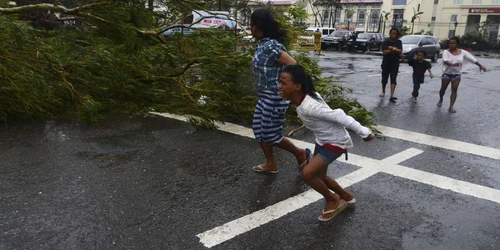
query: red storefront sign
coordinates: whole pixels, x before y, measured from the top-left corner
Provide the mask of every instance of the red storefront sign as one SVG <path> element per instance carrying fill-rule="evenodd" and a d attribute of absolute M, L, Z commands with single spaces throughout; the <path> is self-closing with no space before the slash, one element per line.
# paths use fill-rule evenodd
<path fill-rule="evenodd" d="M 469 11 L 469 13 L 476 13 L 481 14 L 486 13 L 484 14 L 491 13 L 499 13 L 500 15 L 500 8 L 470 8 Z"/>

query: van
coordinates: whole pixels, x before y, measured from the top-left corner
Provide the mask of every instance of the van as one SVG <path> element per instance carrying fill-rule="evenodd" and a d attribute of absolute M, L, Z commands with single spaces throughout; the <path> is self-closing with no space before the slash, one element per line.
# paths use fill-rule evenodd
<path fill-rule="evenodd" d="M 194 10 L 193 12 L 192 10 L 193 20 L 190 28 L 215 28 L 227 30 L 232 30 L 236 29 L 236 22 L 234 18 L 230 17 L 230 13 L 226 11 L 210 11 Z"/>
<path fill-rule="evenodd" d="M 326 37 L 337 29 L 333 28 L 334 27 L 309 27 L 304 31 L 307 32 L 315 32 L 319 30 L 322 34 L 322 38 Z"/>

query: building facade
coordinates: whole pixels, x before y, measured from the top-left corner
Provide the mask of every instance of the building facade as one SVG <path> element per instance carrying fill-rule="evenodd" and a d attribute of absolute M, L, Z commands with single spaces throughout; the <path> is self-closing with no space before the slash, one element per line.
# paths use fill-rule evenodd
<path fill-rule="evenodd" d="M 381 11 L 381 7 L 383 3 L 383 0 L 340 0 L 341 8 L 337 8 L 334 6 L 329 6 L 328 1 L 314 0 L 312 1 L 307 1 L 306 9 L 310 16 L 308 23 L 313 26 L 319 26 L 334 27 L 338 29 L 343 29 L 355 31 L 372 32 L 376 32 L 380 29 Z"/>
<path fill-rule="evenodd" d="M 334 24 L 336 28 L 347 29 L 366 32 L 379 32 L 388 35 L 389 29 L 393 27 L 402 28 L 404 25 L 415 32 L 432 32 L 432 26 L 433 18 L 438 11 L 438 2 L 434 0 L 340 0 L 341 10 L 334 11 L 333 14 L 336 21 Z M 332 21 L 328 22 L 328 6 L 321 6 L 323 13 L 323 26 L 332 25 Z M 307 9 L 311 16 L 309 20 L 309 24 L 314 24 L 318 25 L 318 22 L 314 23 L 314 18 L 313 7 L 308 4 Z M 413 23 L 411 21 L 413 16 L 419 12 L 424 12 L 418 16 Z"/>
<path fill-rule="evenodd" d="M 499 36 L 500 16 L 500 0 L 439 0 L 439 13 L 436 17 L 436 22 L 434 26 L 434 35 L 441 39 L 457 35 L 461 36 L 465 34 L 479 31 L 486 35 L 486 38 L 490 40 L 497 40 Z"/>
<path fill-rule="evenodd" d="M 385 34 L 388 35 L 388 30 L 393 27 L 400 29 L 406 26 L 409 30 L 409 32 L 418 33 L 432 33 L 432 23 L 437 12 L 439 12 L 438 5 L 436 0 L 385 0 L 382 9 L 385 30 Z"/>
<path fill-rule="evenodd" d="M 406 26 L 410 32 L 416 33 L 431 34 L 442 40 L 454 35 L 462 35 L 480 30 L 492 41 L 499 38 L 500 14 L 500 0 L 340 0 L 341 9 L 332 8 L 324 4 L 329 1 L 313 1 L 307 0 L 307 10 L 310 15 L 308 24 L 312 26 L 334 26 L 335 28 L 369 32 L 377 31 L 388 35 L 389 29 L 393 27 L 402 28 Z M 419 11 L 424 13 L 416 15 Z M 415 21 L 411 21 L 415 15 Z"/>
<path fill-rule="evenodd" d="M 340 27 L 351 30 L 365 32 L 378 32 L 382 29 L 381 24 L 381 9 L 383 2 L 382 0 L 341 0 L 340 3 L 343 8 L 341 11 L 337 11 L 341 16 L 337 18 L 337 22 Z"/>
<path fill-rule="evenodd" d="M 457 35 L 461 36 L 468 33 L 480 31 L 490 40 L 495 40 L 499 38 L 500 20 L 500 0 L 340 0 L 340 8 L 328 5 L 329 0 L 257 0 L 254 4 L 250 4 L 249 8 L 238 14 L 238 20 L 248 26 L 251 10 L 261 4 L 288 7 L 298 2 L 305 2 L 309 17 L 305 24 L 311 26 L 334 27 L 338 29 L 348 29 L 353 31 L 372 32 L 380 32 L 387 36 L 391 27 L 408 28 L 408 32 L 427 34 L 431 34 L 441 40 Z M 416 17 L 412 23 L 413 16 Z"/>

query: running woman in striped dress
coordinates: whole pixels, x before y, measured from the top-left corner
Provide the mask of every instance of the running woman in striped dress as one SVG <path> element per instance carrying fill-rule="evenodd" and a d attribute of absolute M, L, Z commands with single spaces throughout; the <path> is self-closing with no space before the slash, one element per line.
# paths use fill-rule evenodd
<path fill-rule="evenodd" d="M 255 172 L 278 173 L 278 167 L 274 159 L 273 146 L 277 146 L 294 154 L 298 162 L 299 168 L 307 163 L 308 156 L 310 151 L 298 148 L 289 140 L 283 137 L 281 133 L 285 118 L 285 114 L 289 105 L 289 101 L 284 100 L 278 93 L 279 76 L 284 66 L 297 63 L 287 52 L 282 43 L 284 36 L 277 21 L 273 17 L 270 11 L 266 9 L 257 9 L 251 15 L 251 30 L 252 34 L 258 41 L 256 51 L 252 61 L 255 82 L 254 83 L 259 95 L 259 99 L 255 109 L 252 128 L 256 139 L 259 143 L 264 153 L 266 160 L 265 164 L 258 165 L 253 168 Z"/>

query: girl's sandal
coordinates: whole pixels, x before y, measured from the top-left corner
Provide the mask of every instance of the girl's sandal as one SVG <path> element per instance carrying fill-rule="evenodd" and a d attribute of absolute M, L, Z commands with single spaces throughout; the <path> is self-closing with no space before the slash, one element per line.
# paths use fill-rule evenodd
<path fill-rule="evenodd" d="M 255 172 L 264 173 L 276 174 L 280 171 L 278 169 L 274 170 L 270 170 L 262 168 L 266 165 L 262 164 L 260 165 L 254 166 L 253 169 Z"/>
<path fill-rule="evenodd" d="M 354 207 L 356 203 L 356 199 L 354 198 L 349 201 L 346 201 L 347 207 Z"/>
<path fill-rule="evenodd" d="M 322 215 L 319 216 L 318 219 L 319 220 L 324 222 L 329 221 L 345 209 L 347 208 L 347 204 L 346 201 L 341 199 L 339 204 L 337 208 L 329 211 L 324 211 L 323 209 Z"/>

